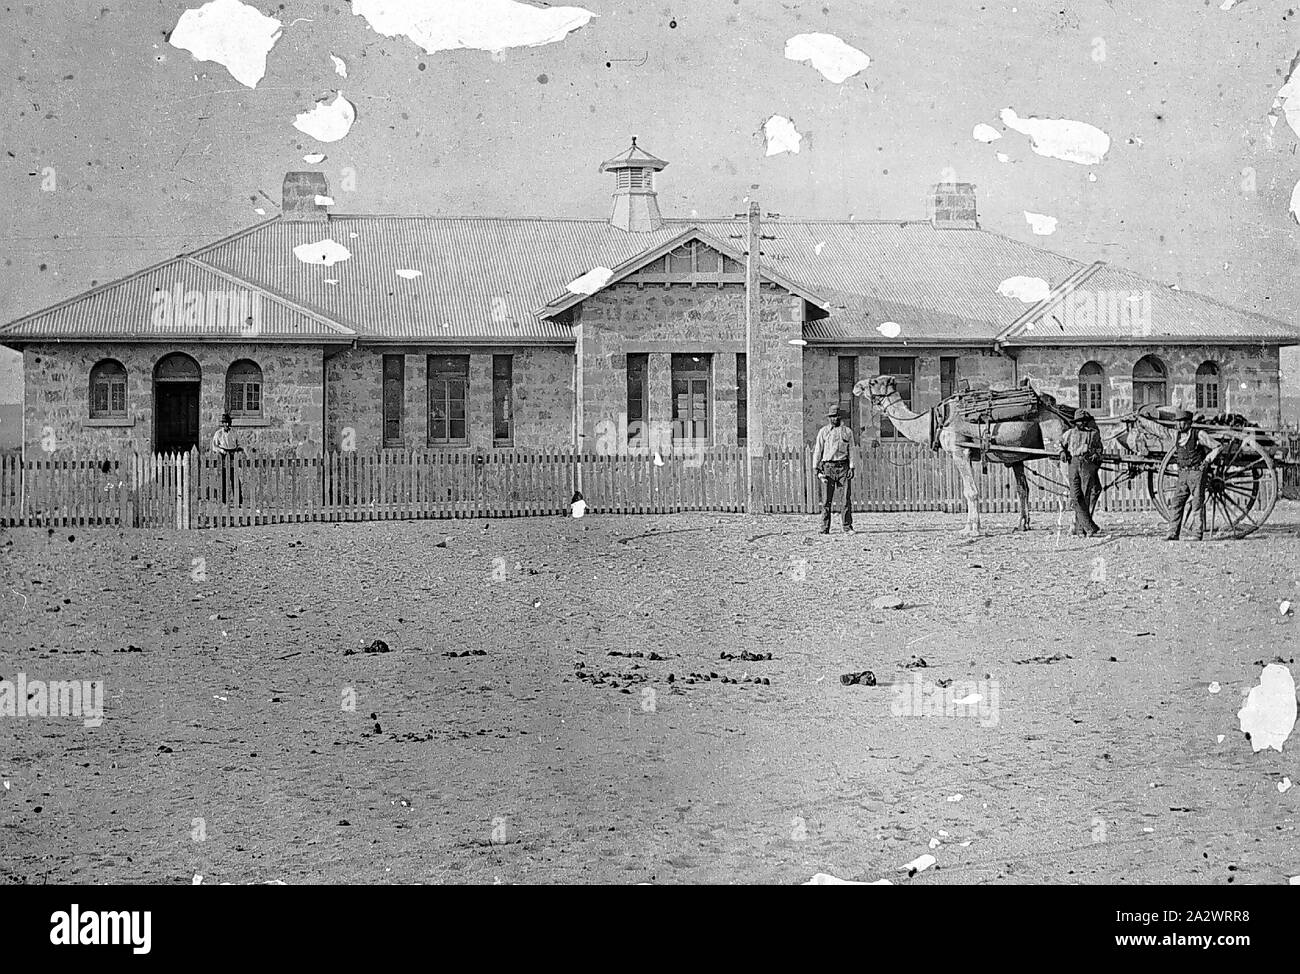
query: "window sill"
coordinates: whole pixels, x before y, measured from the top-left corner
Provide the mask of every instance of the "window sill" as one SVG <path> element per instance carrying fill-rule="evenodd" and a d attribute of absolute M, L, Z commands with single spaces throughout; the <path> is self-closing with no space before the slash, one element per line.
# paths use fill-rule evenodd
<path fill-rule="evenodd" d="M 81 424 L 82 428 L 121 428 L 134 427 L 136 418 L 132 417 L 114 417 L 92 418 L 83 420 Z"/>
<path fill-rule="evenodd" d="M 268 427 L 271 425 L 269 420 L 261 417 L 237 417 L 232 417 L 232 427 L 255 428 Z"/>

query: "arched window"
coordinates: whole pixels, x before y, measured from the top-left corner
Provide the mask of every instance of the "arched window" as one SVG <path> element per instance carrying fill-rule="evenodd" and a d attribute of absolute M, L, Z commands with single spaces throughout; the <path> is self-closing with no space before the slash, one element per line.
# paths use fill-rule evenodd
<path fill-rule="evenodd" d="M 155 367 L 154 375 L 155 381 L 172 382 L 199 382 L 201 378 L 200 367 L 194 359 L 183 353 L 171 353 L 160 360 Z"/>
<path fill-rule="evenodd" d="M 1167 387 L 1167 371 L 1163 362 L 1155 355 L 1146 355 L 1139 359 L 1133 368 L 1133 405 L 1135 409 L 1145 405 L 1163 405 L 1168 402 Z"/>
<path fill-rule="evenodd" d="M 1199 366 L 1196 373 L 1195 382 L 1196 391 L 1195 395 L 1196 409 L 1218 411 L 1221 407 L 1219 380 L 1219 367 L 1214 361 L 1206 361 Z"/>
<path fill-rule="evenodd" d="M 1080 407 L 1090 411 L 1103 410 L 1103 394 L 1105 378 L 1102 366 L 1094 361 L 1089 361 L 1080 368 L 1078 375 L 1078 390 Z"/>
<path fill-rule="evenodd" d="M 90 371 L 90 384 L 89 415 L 91 419 L 125 418 L 127 413 L 126 398 L 126 370 L 117 360 L 105 359 L 95 364 Z"/>
<path fill-rule="evenodd" d="M 256 363 L 247 359 L 234 362 L 227 371 L 226 384 L 226 410 L 232 417 L 236 416 L 261 418 L 262 412 L 262 371 Z"/>

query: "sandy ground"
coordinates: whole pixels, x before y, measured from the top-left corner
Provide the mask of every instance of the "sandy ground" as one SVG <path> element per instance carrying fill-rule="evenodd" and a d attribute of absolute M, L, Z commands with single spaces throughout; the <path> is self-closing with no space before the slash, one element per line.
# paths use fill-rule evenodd
<path fill-rule="evenodd" d="M 1083 541 L 1062 536 L 1048 514 L 1027 539 L 1010 534 L 1013 514 L 985 518 L 991 536 L 964 544 L 957 515 L 858 515 L 859 535 L 815 537 L 813 517 L 698 515 L 302 525 L 181 533 L 10 530 L 0 538 L 0 677 L 105 680 L 105 718 L 98 728 L 71 717 L 0 717 L 0 882 L 180 883 L 421 882 L 800 883 L 816 873 L 914 883 L 1279 883 L 1300 872 L 1299 790 L 1277 791 L 1284 774 L 1300 783 L 1296 734 L 1284 752 L 1252 753 L 1235 716 L 1264 663 L 1296 655 L 1295 617 L 1279 614 L 1279 600 L 1300 601 L 1300 504 L 1281 502 L 1266 530 L 1242 542 L 1163 544 L 1153 516 L 1110 515 L 1111 539 Z M 984 697 L 985 713 L 905 714 L 892 685 L 918 679 Z M 939 865 L 909 878 L 897 868 L 928 851 Z M 880 686 L 841 686 L 840 674 L 869 668 Z M 392 652 L 344 654 L 380 638 Z M 903 609 L 872 609 L 878 596 L 901 598 Z M 747 651 L 772 660 L 720 659 Z"/>

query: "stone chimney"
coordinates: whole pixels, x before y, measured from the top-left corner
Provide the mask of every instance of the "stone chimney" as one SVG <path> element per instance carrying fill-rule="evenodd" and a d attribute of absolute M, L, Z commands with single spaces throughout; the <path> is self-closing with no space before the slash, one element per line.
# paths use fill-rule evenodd
<path fill-rule="evenodd" d="M 650 155 L 638 147 L 634 136 L 628 150 L 601 164 L 600 171 L 615 173 L 616 183 L 610 224 L 628 233 L 642 233 L 657 230 L 663 225 L 653 184 L 654 173 L 666 167 L 668 163 Z"/>
<path fill-rule="evenodd" d="M 282 219 L 295 222 L 327 222 L 328 216 L 327 203 L 317 203 L 317 196 L 329 200 L 329 188 L 327 179 L 324 173 L 316 171 L 286 172 L 282 188 Z"/>
<path fill-rule="evenodd" d="M 934 228 L 965 229 L 978 229 L 978 223 L 976 201 L 976 188 L 973 183 L 940 183 L 935 185 L 931 201 L 931 217 Z"/>

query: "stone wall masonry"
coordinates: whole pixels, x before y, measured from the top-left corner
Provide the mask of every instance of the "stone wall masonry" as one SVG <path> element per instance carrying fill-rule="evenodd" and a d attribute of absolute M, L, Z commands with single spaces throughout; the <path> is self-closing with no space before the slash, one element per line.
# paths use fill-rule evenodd
<path fill-rule="evenodd" d="M 1091 346 L 1072 348 L 1023 348 L 1017 351 L 1019 376 L 1030 380 L 1036 389 L 1053 395 L 1066 404 L 1078 405 L 1078 370 L 1089 361 L 1097 362 L 1103 368 L 1108 414 L 1120 414 L 1132 409 L 1132 369 L 1138 360 L 1146 354 L 1156 355 L 1166 366 L 1169 404 L 1195 410 L 1195 374 L 1200 365 L 1208 360 L 1218 363 L 1220 391 L 1224 410 L 1239 413 L 1266 427 L 1280 424 L 1279 376 L 1278 346 L 1169 345 L 1155 346 Z"/>
<path fill-rule="evenodd" d="M 738 284 L 661 285 L 619 282 L 591 296 L 574 310 L 580 351 L 581 435 L 585 449 L 594 449 L 602 422 L 618 423 L 626 411 L 626 354 L 640 352 L 649 353 L 649 419 L 671 419 L 669 374 L 671 354 L 697 352 L 712 355 L 712 446 L 735 446 L 737 437 L 735 410 L 735 353 L 745 351 L 745 288 Z M 767 444 L 777 447 L 796 446 L 802 441 L 800 414 L 803 401 L 802 349 L 789 342 L 802 336 L 803 300 L 775 286 L 763 286 L 761 299 L 763 416 Z"/>
<path fill-rule="evenodd" d="M 168 344 L 62 343 L 27 346 L 23 354 L 24 382 L 24 451 L 32 459 L 49 456 L 105 457 L 119 455 L 123 450 L 152 453 L 154 428 L 153 371 L 160 358 L 178 351 L 193 357 L 200 365 L 199 447 L 207 450 L 225 407 L 226 369 L 237 359 L 250 359 L 260 366 L 263 376 L 263 419 L 258 426 L 237 425 L 237 434 L 247 450 L 268 454 L 320 455 L 322 435 L 322 349 L 318 346 L 197 343 Z M 102 359 L 115 359 L 127 370 L 127 425 L 94 425 L 89 418 L 89 381 L 91 368 Z"/>
<path fill-rule="evenodd" d="M 382 449 L 382 361 L 384 353 L 405 355 L 403 445 L 395 449 L 427 449 L 428 409 L 427 363 L 428 355 L 470 355 L 467 409 L 469 448 L 487 451 L 497 448 L 493 444 L 492 373 L 493 355 L 508 354 L 513 356 L 513 393 L 514 450 L 564 448 L 572 442 L 573 351 L 563 346 L 502 347 L 460 346 L 398 346 L 348 350 L 329 361 L 329 424 L 331 449 L 340 449 L 349 433 L 354 448 L 368 453 Z"/>

